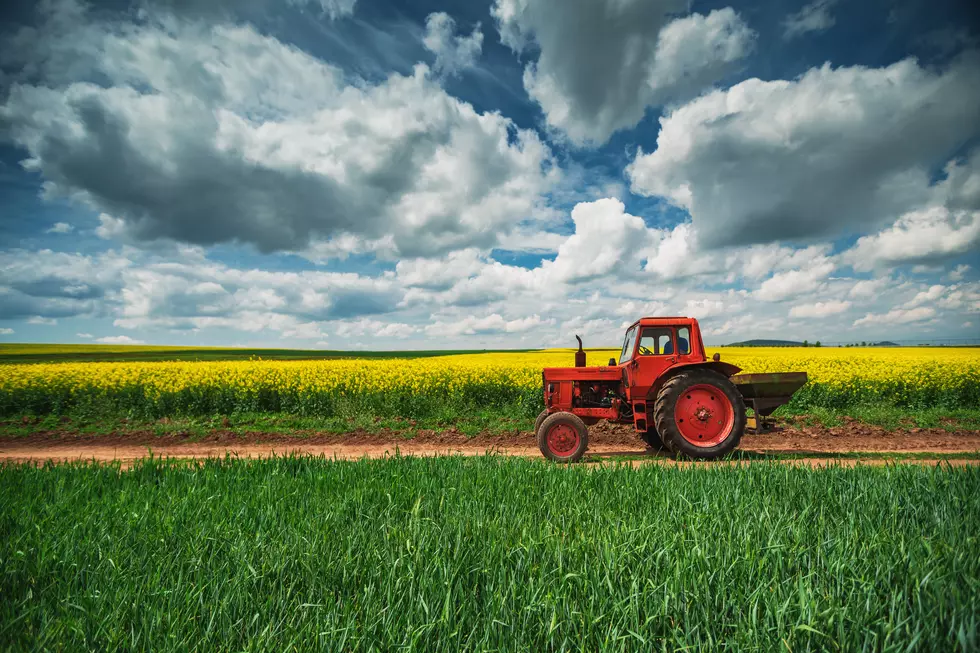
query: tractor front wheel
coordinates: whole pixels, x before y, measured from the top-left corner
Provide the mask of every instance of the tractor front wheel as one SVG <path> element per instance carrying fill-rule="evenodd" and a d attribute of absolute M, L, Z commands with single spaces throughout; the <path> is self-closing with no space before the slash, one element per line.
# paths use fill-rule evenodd
<path fill-rule="evenodd" d="M 534 434 L 537 436 L 541 425 L 545 419 L 549 416 L 549 412 L 546 408 L 538 415 L 535 421 L 534 430 Z"/>
<path fill-rule="evenodd" d="M 566 412 L 557 412 L 546 417 L 541 424 L 537 433 L 537 438 L 540 450 L 545 457 L 556 462 L 577 462 L 582 458 L 588 446 L 588 428 L 579 416 Z"/>
<path fill-rule="evenodd" d="M 675 452 L 701 459 L 714 459 L 728 454 L 737 447 L 745 429 L 746 411 L 742 397 L 733 383 L 726 377 L 712 370 L 704 369 L 694 369 L 677 375 L 669 379 L 660 390 L 655 403 L 654 414 L 657 431 L 668 447 Z"/>

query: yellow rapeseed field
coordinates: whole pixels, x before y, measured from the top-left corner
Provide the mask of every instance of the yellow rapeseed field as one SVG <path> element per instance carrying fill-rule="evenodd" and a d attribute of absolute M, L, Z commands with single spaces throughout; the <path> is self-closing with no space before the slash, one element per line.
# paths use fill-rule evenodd
<path fill-rule="evenodd" d="M 445 404 L 488 410 L 518 404 L 520 412 L 533 413 L 539 405 L 542 367 L 573 365 L 573 350 L 550 350 L 541 352 L 468 354 L 424 358 L 179 362 L 84 362 L 3 365 L 0 369 L 0 408 L 5 414 L 63 412 L 80 407 L 153 415 L 229 413 L 239 411 L 286 411 L 315 416 L 362 411 L 411 417 L 440 412 Z M 806 371 L 811 381 L 793 400 L 798 407 L 821 406 L 830 408 L 881 401 L 902 406 L 978 407 L 980 403 L 980 368 L 975 349 L 955 348 L 718 348 L 722 359 L 742 367 L 745 372 Z M 603 364 L 618 351 L 589 351 L 589 364 Z"/>

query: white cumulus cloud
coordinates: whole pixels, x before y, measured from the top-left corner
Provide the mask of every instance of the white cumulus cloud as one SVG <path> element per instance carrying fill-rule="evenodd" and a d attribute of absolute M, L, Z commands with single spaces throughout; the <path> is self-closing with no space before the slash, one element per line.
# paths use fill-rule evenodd
<path fill-rule="evenodd" d="M 954 281 L 959 281 L 963 280 L 971 268 L 971 266 L 966 264 L 959 264 L 947 274 L 949 280 Z"/>
<path fill-rule="evenodd" d="M 46 233 L 65 234 L 70 233 L 75 229 L 71 224 L 64 222 L 56 222 L 53 226 L 46 230 Z"/>
<path fill-rule="evenodd" d="M 545 263 L 544 270 L 555 278 L 567 282 L 579 282 L 610 274 L 632 262 L 638 265 L 637 256 L 650 244 L 652 235 L 642 218 L 625 213 L 625 206 L 620 200 L 605 198 L 594 202 L 578 203 L 570 214 L 576 230 L 558 249 L 555 261 Z"/>
<path fill-rule="evenodd" d="M 897 308 L 882 314 L 877 314 L 869 313 L 853 322 L 853 326 L 872 325 L 878 324 L 889 325 L 905 324 L 925 320 L 936 316 L 936 309 L 929 307 L 919 307 L 910 309 Z"/>
<path fill-rule="evenodd" d="M 495 313 L 482 317 L 470 316 L 458 321 L 451 322 L 437 321 L 424 328 L 427 334 L 433 336 L 450 336 L 524 332 L 546 324 L 554 324 L 554 320 L 543 320 L 539 315 L 533 315 L 523 318 L 508 320 L 499 314 Z"/>
<path fill-rule="evenodd" d="M 837 0 L 816 0 L 803 7 L 797 12 L 788 16 L 783 23 L 784 31 L 782 36 L 786 39 L 791 39 L 810 32 L 824 31 L 833 26 L 836 22 L 831 10 L 836 4 Z"/>
<path fill-rule="evenodd" d="M 429 14 L 426 20 L 426 31 L 423 40 L 424 47 L 435 55 L 434 71 L 441 74 L 455 75 L 466 69 L 474 66 L 482 51 L 483 33 L 478 23 L 469 35 L 456 35 L 456 21 L 443 11 Z"/>
<path fill-rule="evenodd" d="M 817 289 L 834 270 L 836 266 L 832 260 L 826 258 L 805 269 L 796 269 L 777 273 L 764 281 L 754 293 L 757 298 L 766 301 L 779 301 L 789 298 L 796 298 Z"/>
<path fill-rule="evenodd" d="M 976 250 L 980 245 L 980 211 L 951 211 L 945 207 L 938 206 L 906 213 L 890 227 L 877 233 L 859 238 L 854 247 L 845 256 L 857 270 L 871 270 L 877 265 L 893 265 L 911 262 L 936 260 Z"/>
<path fill-rule="evenodd" d="M 497 0 L 490 11 L 497 21 L 502 42 L 517 52 L 536 51 L 539 57 L 524 69 L 524 88 L 541 106 L 549 125 L 564 132 L 572 142 L 582 145 L 603 143 L 616 131 L 634 126 L 642 119 L 648 107 L 683 101 L 694 96 L 734 69 L 753 47 L 755 34 L 735 11 L 728 7 L 703 15 L 677 16 L 689 8 L 682 0 L 651 2 L 647 0 Z"/>
<path fill-rule="evenodd" d="M 894 221 L 895 217 L 936 203 L 936 190 L 930 186 L 931 167 L 946 163 L 968 139 L 980 133 L 977 109 L 980 104 L 980 55 L 967 52 L 942 70 L 924 68 L 911 58 L 883 68 L 825 66 L 809 70 L 797 80 L 746 80 L 726 90 L 713 91 L 664 115 L 655 152 L 639 152 L 627 170 L 634 193 L 663 197 L 690 212 L 701 242 L 709 247 L 838 236 L 842 233 L 867 233 L 867 229 Z M 969 169 L 955 170 L 964 187 L 948 191 L 966 203 L 972 201 Z M 972 230 L 972 218 L 959 218 L 953 231 Z"/>
<path fill-rule="evenodd" d="M 347 82 L 339 69 L 251 27 L 153 21 L 124 29 L 98 23 L 80 25 L 84 38 L 67 32 L 60 47 L 78 41 L 79 61 L 90 63 L 67 80 L 63 71 L 37 83 L 13 83 L 0 112 L 15 143 L 30 153 L 30 167 L 45 178 L 49 191 L 80 198 L 104 214 L 98 235 L 135 242 L 170 240 L 208 246 L 219 243 L 252 244 L 262 252 L 303 250 L 317 243 L 346 237 L 362 243 L 379 243 L 398 256 L 428 256 L 471 246 L 490 248 L 534 214 L 559 174 L 548 149 L 533 130 L 520 129 L 499 113 L 483 113 L 447 94 L 420 64 L 410 76 L 394 74 L 377 83 Z M 89 82 L 93 76 L 105 81 L 103 86 Z"/>
<path fill-rule="evenodd" d="M 145 344 L 142 340 L 135 339 L 126 335 L 118 335 L 116 336 L 109 336 L 97 338 L 96 341 L 103 344 L 126 345 L 132 345 Z"/>
<path fill-rule="evenodd" d="M 815 302 L 811 304 L 802 304 L 792 307 L 789 312 L 790 317 L 797 318 L 807 318 L 818 319 L 841 313 L 849 309 L 853 304 L 849 301 L 841 301 L 831 300 L 824 302 Z"/>

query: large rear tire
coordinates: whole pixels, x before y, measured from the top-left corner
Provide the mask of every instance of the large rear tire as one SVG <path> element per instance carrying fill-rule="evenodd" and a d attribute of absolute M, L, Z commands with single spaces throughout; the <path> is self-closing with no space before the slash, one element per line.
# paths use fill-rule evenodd
<path fill-rule="evenodd" d="M 566 412 L 557 412 L 546 417 L 538 430 L 537 437 L 539 448 L 545 457 L 556 462 L 563 462 L 567 463 L 576 462 L 581 459 L 588 447 L 588 428 L 579 416 Z"/>
<path fill-rule="evenodd" d="M 695 369 L 678 374 L 667 381 L 658 394 L 654 409 L 654 416 L 657 430 L 667 446 L 677 453 L 700 459 L 713 459 L 721 457 L 733 451 L 738 445 L 745 429 L 746 411 L 742 397 L 733 383 L 726 377 L 712 370 L 704 369 Z"/>
<path fill-rule="evenodd" d="M 658 451 L 668 449 L 655 428 L 651 428 L 646 431 L 639 433 L 640 438 L 644 441 L 649 448 Z"/>

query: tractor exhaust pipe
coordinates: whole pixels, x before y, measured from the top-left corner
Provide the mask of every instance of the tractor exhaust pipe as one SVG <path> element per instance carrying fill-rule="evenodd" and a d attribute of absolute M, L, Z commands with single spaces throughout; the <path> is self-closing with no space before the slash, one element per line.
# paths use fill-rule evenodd
<path fill-rule="evenodd" d="M 586 354 L 583 349 L 583 345 L 582 340 L 577 334 L 576 339 L 578 340 L 579 348 L 575 355 L 575 367 L 586 367 Z"/>

